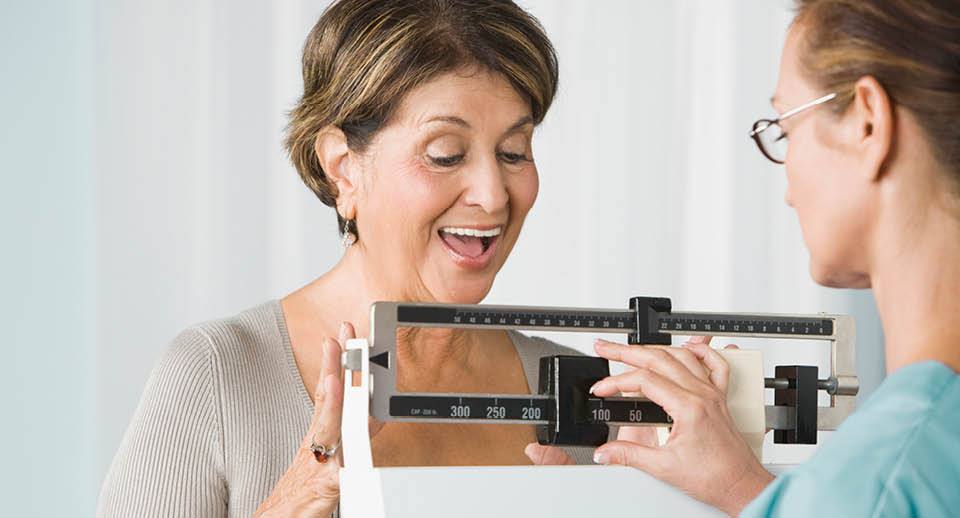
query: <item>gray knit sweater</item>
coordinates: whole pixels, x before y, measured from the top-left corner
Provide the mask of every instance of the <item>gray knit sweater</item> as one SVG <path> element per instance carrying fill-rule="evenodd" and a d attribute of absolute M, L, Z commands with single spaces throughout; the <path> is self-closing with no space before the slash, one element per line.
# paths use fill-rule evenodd
<path fill-rule="evenodd" d="M 230 318 L 193 326 L 178 336 L 153 370 L 133 418 L 104 481 L 98 501 L 97 516 L 124 517 L 249 517 L 267 496 L 292 461 L 311 420 L 314 407 L 297 369 L 279 301 L 271 301 Z M 532 393 L 537 393 L 538 358 L 549 355 L 578 353 L 545 340 L 511 332 Z M 570 450 L 578 463 L 590 463 L 591 449 Z"/>

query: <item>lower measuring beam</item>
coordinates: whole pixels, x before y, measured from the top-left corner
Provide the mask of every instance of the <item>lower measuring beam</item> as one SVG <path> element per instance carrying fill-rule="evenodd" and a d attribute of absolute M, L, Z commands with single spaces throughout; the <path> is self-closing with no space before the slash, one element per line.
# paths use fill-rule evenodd
<path fill-rule="evenodd" d="M 671 426 L 672 418 L 658 405 L 644 398 L 604 398 L 594 397 L 588 393 L 589 387 L 609 375 L 608 361 L 602 358 L 578 356 L 549 356 L 540 359 L 539 394 L 535 396 L 472 394 L 468 396 L 453 394 L 405 394 L 390 396 L 389 415 L 393 420 L 435 422 L 482 422 L 537 425 L 538 442 L 542 444 L 561 445 L 598 446 L 609 439 L 609 425 L 645 426 Z"/>
<path fill-rule="evenodd" d="M 474 395 L 468 396 L 410 393 L 390 397 L 390 416 L 396 420 L 434 422 L 470 422 L 485 421 L 507 424 L 521 424 L 544 425 L 556 420 L 554 398 L 545 396 L 497 395 Z M 669 426 L 673 421 L 660 406 L 648 400 L 636 398 L 605 398 L 591 397 L 585 399 L 585 412 L 575 417 L 577 423 L 588 424 Z"/>

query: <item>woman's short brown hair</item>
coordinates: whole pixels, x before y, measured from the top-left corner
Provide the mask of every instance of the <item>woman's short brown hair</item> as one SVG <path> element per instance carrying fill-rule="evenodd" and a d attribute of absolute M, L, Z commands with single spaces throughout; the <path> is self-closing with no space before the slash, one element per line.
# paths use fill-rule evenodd
<path fill-rule="evenodd" d="M 871 75 L 884 87 L 893 102 L 905 108 L 913 114 L 924 131 L 938 160 L 952 175 L 955 187 L 960 188 L 960 91 L 960 0 L 796 0 L 797 16 L 795 21 L 804 32 L 801 48 L 801 63 L 807 74 L 822 88 L 840 94 L 839 102 L 833 103 L 837 110 L 844 110 L 852 100 L 854 83 L 862 77 Z"/>
<path fill-rule="evenodd" d="M 469 66 L 477 66 L 502 75 L 529 102 L 535 124 L 542 120 L 557 91 L 558 69 L 555 51 L 538 21 L 510 0 L 340 0 L 333 3 L 322 15 L 307 38 L 302 57 L 303 95 L 291 113 L 285 145 L 293 163 L 306 185 L 328 206 L 336 207 L 337 190 L 322 169 L 315 153 L 315 139 L 320 130 L 333 124 L 344 132 L 351 149 L 362 152 L 375 132 L 387 122 L 407 92 L 441 74 Z M 345 220 L 338 214 L 339 228 L 343 231 Z M 355 234 L 355 225 L 347 229 Z"/>

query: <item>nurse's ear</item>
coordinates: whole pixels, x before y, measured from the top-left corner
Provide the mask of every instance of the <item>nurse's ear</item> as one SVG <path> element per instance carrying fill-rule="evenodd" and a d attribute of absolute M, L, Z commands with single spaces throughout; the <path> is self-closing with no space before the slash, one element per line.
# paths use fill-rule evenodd
<path fill-rule="evenodd" d="M 864 76 L 855 83 L 853 90 L 854 96 L 847 115 L 850 122 L 848 126 L 856 152 L 861 158 L 860 173 L 864 181 L 879 181 L 885 175 L 887 162 L 892 156 L 893 137 L 896 131 L 894 109 L 886 90 L 873 76 Z"/>
<path fill-rule="evenodd" d="M 338 214 L 344 219 L 351 220 L 356 219 L 356 211 L 359 181 L 359 166 L 353 152 L 349 148 L 346 135 L 340 128 L 332 125 L 324 128 L 319 132 L 315 140 L 314 149 L 320 165 L 329 182 L 334 189 Z"/>

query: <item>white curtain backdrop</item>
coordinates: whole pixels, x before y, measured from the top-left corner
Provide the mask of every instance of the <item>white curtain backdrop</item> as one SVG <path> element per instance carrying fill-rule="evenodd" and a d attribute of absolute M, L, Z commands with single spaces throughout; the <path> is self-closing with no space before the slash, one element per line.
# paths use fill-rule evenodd
<path fill-rule="evenodd" d="M 780 48 L 790 16 L 787 0 L 621 0 L 591 1 L 521 0 L 543 22 L 558 51 L 561 65 L 560 95 L 534 140 L 542 190 L 519 243 L 486 302 L 621 308 L 634 295 L 670 296 L 678 309 L 710 311 L 835 312 L 856 314 L 860 327 L 859 370 L 867 394 L 883 379 L 882 338 L 869 292 L 841 292 L 818 287 L 808 278 L 806 253 L 793 212 L 783 202 L 785 181 L 782 169 L 764 160 L 746 134 L 754 119 L 770 115 Z M 90 455 L 73 463 L 83 488 L 63 509 L 92 509 L 92 498 L 133 411 L 153 362 L 175 334 L 191 323 L 232 314 L 295 289 L 325 271 L 340 255 L 334 217 L 302 184 L 280 148 L 286 115 L 300 92 L 299 61 L 303 40 L 326 3 L 306 0 L 170 0 L 163 2 L 87 0 L 64 23 L 91 29 L 78 36 L 90 72 L 84 79 L 92 94 L 74 101 L 92 113 L 76 131 L 92 142 L 92 154 L 80 156 L 91 172 L 81 187 L 90 189 L 92 265 L 82 273 L 87 284 L 74 295 L 92 323 L 89 340 L 78 340 L 90 365 L 80 376 L 93 388 L 77 405 L 94 440 Z M 765 346 L 767 364 L 815 362 L 828 369 L 826 346 L 802 348 L 795 342 Z M 24 381 L 18 393 L 67 390 L 70 377 L 48 384 Z M 802 448 L 773 454 L 776 461 L 800 458 L 810 452 Z M 565 343 L 588 348 L 588 337 L 561 335 Z M 27 332 L 14 345 L 22 351 L 36 351 Z M 37 353 L 23 352 L 20 368 L 28 368 Z M 24 514 L 58 503 L 24 504 Z M 43 481 L 29 477 L 12 483 L 31 487 Z M 26 7 L 27 14 L 40 15 L 42 7 Z"/>

